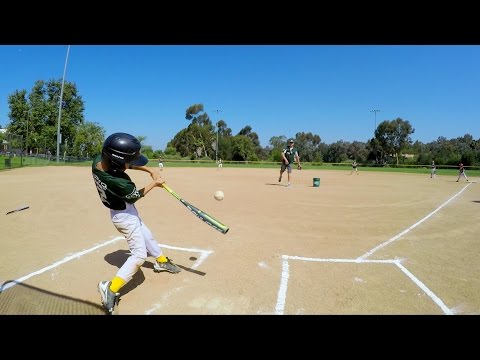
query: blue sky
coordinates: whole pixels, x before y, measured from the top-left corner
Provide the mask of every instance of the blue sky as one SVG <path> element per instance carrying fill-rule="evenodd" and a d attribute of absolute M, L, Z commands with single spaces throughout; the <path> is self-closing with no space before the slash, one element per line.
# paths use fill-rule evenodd
<path fill-rule="evenodd" d="M 71 45 L 67 65 L 66 80 L 75 83 L 85 103 L 85 120 L 100 124 L 106 131 L 106 135 L 119 131 L 147 137 L 145 143 L 163 151 L 167 142 L 190 123 L 185 119 L 185 111 L 191 104 L 202 103 L 213 122 L 223 118 L 235 136 L 247 124 L 258 134 L 262 146 L 267 146 L 272 136 L 294 137 L 297 132 L 313 132 L 328 144 L 341 140 L 366 142 L 373 136 L 376 108 L 376 124 L 399 117 L 410 122 L 415 129 L 412 139 L 428 143 L 442 136 L 451 139 L 468 134 L 480 139 L 480 45 L 474 45 L 250 45 Z M 7 97 L 17 89 L 30 91 L 36 80 L 62 79 L 68 45 L 0 45 L 0 125 L 5 128 L 9 122 Z M 223 110 L 217 116 L 215 109 Z"/>

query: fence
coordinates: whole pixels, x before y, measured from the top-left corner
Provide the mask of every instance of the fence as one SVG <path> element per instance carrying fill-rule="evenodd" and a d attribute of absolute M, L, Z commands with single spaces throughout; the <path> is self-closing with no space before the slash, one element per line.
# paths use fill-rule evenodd
<path fill-rule="evenodd" d="M 15 167 L 22 166 L 23 162 L 23 136 L 14 134 L 7 133 L 1 143 L 0 154 L 2 162 L 0 166 L 4 166 L 6 168 L 10 168 Z M 18 161 L 16 161 L 17 159 L 18 156 Z"/>

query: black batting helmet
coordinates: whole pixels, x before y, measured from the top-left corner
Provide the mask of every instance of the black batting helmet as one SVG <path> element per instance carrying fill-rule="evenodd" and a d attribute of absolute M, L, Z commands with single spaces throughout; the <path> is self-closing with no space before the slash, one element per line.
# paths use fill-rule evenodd
<path fill-rule="evenodd" d="M 135 137 L 126 133 L 114 133 L 105 140 L 102 150 L 102 157 L 109 162 L 109 165 L 114 169 L 124 169 L 126 163 L 137 166 L 142 166 L 148 163 L 148 159 L 140 153 L 141 147 L 140 141 Z"/>

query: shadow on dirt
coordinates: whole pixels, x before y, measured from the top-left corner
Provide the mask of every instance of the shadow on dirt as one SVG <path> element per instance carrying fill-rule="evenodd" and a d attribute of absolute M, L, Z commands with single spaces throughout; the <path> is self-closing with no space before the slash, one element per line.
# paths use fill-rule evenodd
<path fill-rule="evenodd" d="M 0 314 L 3 315 L 105 315 L 103 307 L 99 304 L 48 291 L 40 288 L 10 280 L 2 284 L 0 291 Z"/>

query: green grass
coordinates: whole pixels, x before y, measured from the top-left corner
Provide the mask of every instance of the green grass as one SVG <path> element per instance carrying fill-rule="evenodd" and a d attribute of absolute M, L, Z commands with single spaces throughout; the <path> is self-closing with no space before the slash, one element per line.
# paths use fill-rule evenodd
<path fill-rule="evenodd" d="M 388 172 L 422 174 L 426 174 L 430 175 L 430 168 L 423 166 L 416 166 L 394 167 L 389 166 L 385 167 L 358 167 L 359 172 L 367 171 L 372 172 Z M 224 162 L 223 167 L 226 168 L 263 168 L 280 169 L 280 164 L 271 162 L 250 162 L 246 163 L 238 162 Z M 352 169 L 351 165 L 333 164 L 327 164 L 325 163 L 317 165 L 302 163 L 303 169 L 306 170 L 330 170 L 350 172 Z M 197 167 L 216 168 L 215 162 L 174 161 L 167 161 L 164 161 L 164 168 L 173 167 Z M 454 167 L 450 168 L 445 168 L 437 167 L 437 175 L 458 176 L 458 169 Z M 467 176 L 480 176 L 480 167 L 475 169 L 466 169 Z M 158 167 L 158 161 L 150 161 L 146 166 L 153 167 Z M 295 165 L 293 169 L 297 169 Z"/>
<path fill-rule="evenodd" d="M 17 168 L 23 166 L 33 167 L 40 166 L 91 166 L 91 161 L 75 162 L 66 162 L 61 160 L 57 164 L 54 156 L 51 161 L 41 158 L 29 157 L 21 159 L 19 156 L 10 158 L 12 168 Z M 422 174 L 430 175 L 430 169 L 428 166 L 408 165 L 401 165 L 399 168 L 390 166 L 384 167 L 358 167 L 359 172 L 388 172 Z M 203 160 L 199 161 L 179 160 L 167 160 L 164 161 L 164 168 L 175 167 L 189 167 L 216 168 L 217 166 L 214 161 Z M 242 162 L 228 161 L 223 164 L 223 168 L 257 168 L 280 169 L 280 164 L 273 162 Z M 336 164 L 302 163 L 303 170 L 331 170 L 349 172 L 353 169 L 350 164 Z M 437 175 L 458 176 L 458 169 L 455 167 L 448 167 L 442 168 L 441 166 L 437 168 Z M 480 177 L 480 167 L 466 168 L 467 177 Z M 146 166 L 158 168 L 158 160 L 150 160 Z M 0 156 L 0 170 L 5 169 L 5 157 Z"/>

